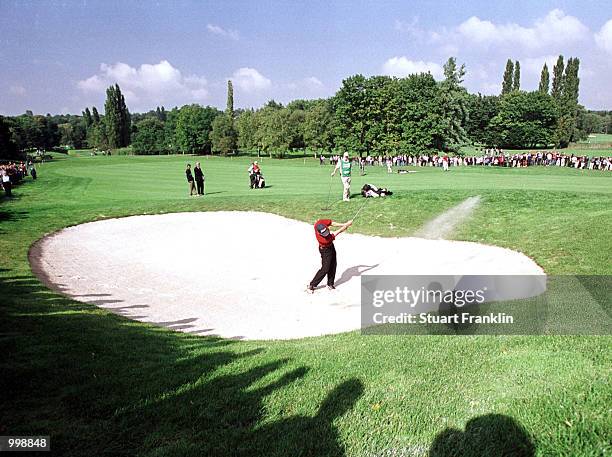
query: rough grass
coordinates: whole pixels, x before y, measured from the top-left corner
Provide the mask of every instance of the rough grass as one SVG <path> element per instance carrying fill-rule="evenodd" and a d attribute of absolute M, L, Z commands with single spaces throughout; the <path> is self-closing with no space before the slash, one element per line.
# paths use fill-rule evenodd
<path fill-rule="evenodd" d="M 80 157 L 63 158 L 40 166 L 38 182 L 26 182 L 15 190 L 16 198 L 0 203 L 0 340 L 4 357 L 0 360 L 1 434 L 50 434 L 56 455 L 230 456 L 349 455 L 517 455 L 603 456 L 610 452 L 611 346 L 609 337 L 466 336 L 361 336 L 358 332 L 286 342 L 244 342 L 197 337 L 130 321 L 94 306 L 78 303 L 48 291 L 31 273 L 27 259 L 28 246 L 45 234 L 75 223 L 130 214 L 231 209 L 268 211 L 307 221 L 319 217 L 326 198 L 330 169 L 302 159 L 261 162 L 270 189 L 249 190 L 245 159 L 201 158 L 207 178 L 207 197 L 190 199 L 183 176 L 184 163 L 193 157 Z M 550 273 L 611 274 L 612 174 L 541 167 L 527 169 L 419 169 L 411 175 L 387 175 L 383 169 L 369 169 L 366 177 L 354 176 L 355 193 L 365 181 L 390 188 L 397 193 L 387 200 L 370 201 L 354 225 L 357 232 L 387 236 L 409 236 L 430 219 L 474 194 L 483 198 L 472 219 L 458 228 L 452 237 L 512 247 L 530 255 Z M 336 201 L 328 215 L 341 220 L 352 216 L 361 202 L 356 200 L 344 205 Z M 259 227 L 244 227 L 245 235 L 256 240 Z M 342 187 L 336 179 L 332 193 L 339 201 Z"/>

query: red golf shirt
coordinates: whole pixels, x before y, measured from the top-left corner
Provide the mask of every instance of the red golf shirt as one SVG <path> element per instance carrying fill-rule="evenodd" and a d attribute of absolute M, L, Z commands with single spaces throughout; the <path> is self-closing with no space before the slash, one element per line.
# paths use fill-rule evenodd
<path fill-rule="evenodd" d="M 329 236 L 324 237 L 320 234 L 316 228 L 318 224 L 322 224 L 328 227 L 332 224 L 332 220 L 328 219 L 323 219 L 315 222 L 314 226 L 316 238 L 319 244 L 320 248 L 326 247 L 332 244 L 335 239 L 335 235 L 330 232 Z"/>

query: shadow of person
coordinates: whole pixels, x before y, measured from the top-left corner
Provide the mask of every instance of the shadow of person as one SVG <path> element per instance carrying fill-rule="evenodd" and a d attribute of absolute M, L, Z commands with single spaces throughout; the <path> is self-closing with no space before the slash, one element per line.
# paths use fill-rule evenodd
<path fill-rule="evenodd" d="M 470 419 L 465 426 L 465 431 L 449 428 L 438 434 L 431 446 L 429 453 L 429 457 L 531 457 L 535 455 L 535 446 L 526 430 L 511 417 L 498 414 L 489 414 Z"/>
<path fill-rule="evenodd" d="M 336 286 L 341 285 L 347 282 L 354 277 L 360 276 L 366 272 L 371 270 L 379 266 L 379 263 L 374 265 L 358 265 L 351 267 L 347 268 L 342 274 L 340 278 L 335 283 Z"/>
<path fill-rule="evenodd" d="M 357 379 L 351 379 L 340 384 L 329 393 L 314 417 L 298 416 L 280 420 L 274 423 L 255 429 L 251 450 L 253 455 L 279 456 L 345 456 L 345 451 L 339 439 L 338 432 L 333 422 L 348 412 L 363 393 L 363 384 Z"/>

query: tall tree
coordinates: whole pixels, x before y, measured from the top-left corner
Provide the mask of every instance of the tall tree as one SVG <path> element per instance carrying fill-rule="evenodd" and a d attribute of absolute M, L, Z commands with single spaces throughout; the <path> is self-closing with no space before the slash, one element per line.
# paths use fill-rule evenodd
<path fill-rule="evenodd" d="M 100 117 L 97 109 L 94 105 L 92 108 L 92 119 L 94 124 L 96 124 L 100 123 Z"/>
<path fill-rule="evenodd" d="M 463 78 L 465 75 L 465 65 L 463 64 L 457 69 L 455 57 L 450 57 L 444 66 L 444 72 L 445 78 L 439 85 L 439 105 L 441 116 L 441 133 L 438 137 L 436 148 L 443 149 L 458 145 L 466 141 L 467 137 L 466 132 L 464 127 L 466 123 L 468 115 L 467 108 L 467 91 L 462 86 Z"/>
<path fill-rule="evenodd" d="M 517 60 L 514 65 L 514 73 L 513 80 L 512 91 L 519 91 L 520 89 L 520 62 Z"/>
<path fill-rule="evenodd" d="M 105 104 L 105 114 L 106 134 L 109 146 L 112 148 L 118 148 L 127 146 L 130 142 L 131 128 L 131 118 L 122 93 L 117 83 L 106 90 L 107 98 Z"/>
<path fill-rule="evenodd" d="M 563 89 L 564 69 L 564 59 L 562 55 L 559 55 L 557 62 L 553 68 L 553 78 L 552 82 L 551 95 L 555 100 L 560 100 Z"/>
<path fill-rule="evenodd" d="M 550 82 L 549 81 L 550 77 L 548 68 L 546 63 L 545 62 L 541 72 L 541 76 L 538 90 L 543 93 L 548 93 L 549 91 L 549 86 Z"/>
<path fill-rule="evenodd" d="M 577 127 L 579 87 L 579 58 L 569 58 L 564 72 L 562 90 L 557 102 L 560 114 L 557 132 L 557 143 L 559 147 L 567 147 L 571 141 L 576 141 L 578 132 Z"/>
<path fill-rule="evenodd" d="M 83 112 L 83 118 L 85 123 L 85 127 L 88 128 L 92 125 L 93 121 L 91 113 L 88 107 L 86 107 L 86 108 Z"/>
<path fill-rule="evenodd" d="M 227 99 L 226 114 L 233 122 L 234 116 L 234 104 L 233 89 L 233 85 L 231 80 L 228 80 L 227 87 Z"/>
<path fill-rule="evenodd" d="M 508 59 L 506 65 L 503 77 L 502 88 L 501 94 L 503 95 L 507 94 L 511 92 L 513 87 L 514 65 L 511 59 Z"/>

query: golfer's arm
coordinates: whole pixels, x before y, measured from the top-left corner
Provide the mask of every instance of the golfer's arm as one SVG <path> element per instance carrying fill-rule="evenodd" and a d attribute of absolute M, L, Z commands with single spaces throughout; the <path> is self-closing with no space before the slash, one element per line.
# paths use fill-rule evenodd
<path fill-rule="evenodd" d="M 343 232 L 349 228 L 351 224 L 349 224 L 348 222 L 344 224 L 340 224 L 340 228 L 335 233 L 334 231 L 334 236 L 336 236 L 336 237 Z"/>

